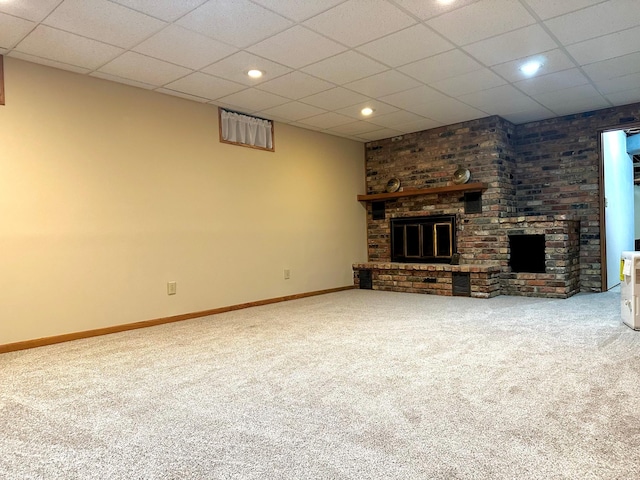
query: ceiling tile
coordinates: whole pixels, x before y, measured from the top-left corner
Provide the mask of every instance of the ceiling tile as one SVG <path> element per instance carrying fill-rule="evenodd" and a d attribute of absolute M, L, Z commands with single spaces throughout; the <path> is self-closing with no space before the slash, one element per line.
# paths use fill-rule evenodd
<path fill-rule="evenodd" d="M 564 14 L 590 6 L 603 1 L 604 0 L 564 0 L 560 1 L 540 0 L 525 0 L 541 19 L 546 19 Z"/>
<path fill-rule="evenodd" d="M 379 125 L 375 125 L 364 121 L 358 121 L 356 122 L 350 123 L 333 127 L 329 129 L 330 131 L 347 135 L 357 135 L 378 130 L 382 129 Z"/>
<path fill-rule="evenodd" d="M 629 90 L 634 89 L 640 84 L 640 72 L 638 73 L 630 74 L 621 76 L 606 80 L 595 82 L 595 86 L 602 94 L 607 95 Z"/>
<path fill-rule="evenodd" d="M 373 97 L 377 97 L 387 95 L 401 91 L 406 90 L 420 86 L 419 82 L 405 75 L 394 70 L 390 70 L 345 85 L 345 87 L 363 94 Z"/>
<path fill-rule="evenodd" d="M 305 0 L 289 0 L 284 2 L 281 0 L 253 0 L 254 2 L 274 11 L 283 16 L 298 21 L 302 21 L 310 17 L 321 13 L 338 4 L 345 0 L 322 0 L 321 2 Z"/>
<path fill-rule="evenodd" d="M 328 112 L 322 114 L 304 119 L 297 122 L 305 125 L 309 125 L 317 128 L 326 129 L 353 122 L 352 118 L 332 112 Z"/>
<path fill-rule="evenodd" d="M 512 0 L 491 0 L 490 2 L 484 1 L 471 4 L 467 6 L 450 12 L 429 20 L 427 24 L 458 45 L 465 45 L 535 23 L 535 19 L 527 11 L 520 2 Z"/>
<path fill-rule="evenodd" d="M 210 0 L 178 20 L 179 25 L 240 48 L 246 47 L 285 29 L 292 25 L 291 21 L 258 5 L 247 0 Z"/>
<path fill-rule="evenodd" d="M 356 136 L 368 141 L 372 141 L 389 138 L 403 134 L 403 132 L 393 129 L 387 128 L 382 129 L 371 132 L 365 133 Z"/>
<path fill-rule="evenodd" d="M 347 51 L 303 68 L 302 70 L 312 75 L 329 81 L 339 85 L 381 72 L 389 68 L 356 52 L 352 51 Z"/>
<path fill-rule="evenodd" d="M 263 115 L 278 121 L 324 131 L 338 121 L 329 133 L 363 141 L 359 135 L 379 136 L 384 129 L 401 132 L 416 131 L 497 113 L 515 123 L 533 121 L 559 114 L 639 101 L 640 69 L 640 8 L 634 8 L 640 0 L 457 0 L 447 5 L 433 0 L 207 0 L 51 0 L 0 2 L 0 54 L 140 87 L 202 103 L 221 104 L 237 110 Z M 524 61 L 535 58 L 544 62 L 540 73 L 528 79 L 517 69 Z M 250 79 L 245 73 L 253 67 L 266 72 L 261 79 Z M 359 114 L 364 105 L 374 106 L 375 113 L 365 121 Z M 299 122 L 315 116 L 314 125 Z M 559 38 L 574 42 L 561 45 Z"/>
<path fill-rule="evenodd" d="M 182 0 L 178 1 L 172 0 L 110 0 L 132 9 L 167 22 L 172 22 L 199 6 L 203 4 L 207 0 Z"/>
<path fill-rule="evenodd" d="M 124 84 L 132 86 L 139 88 L 148 89 L 154 89 L 156 86 L 142 82 L 140 82 L 130 79 L 124 78 L 98 71 L 94 72 L 90 73 L 90 76 L 113 82 Z"/>
<path fill-rule="evenodd" d="M 368 100 L 366 96 L 351 91 L 341 87 L 336 87 L 336 88 L 319 93 L 302 99 L 301 102 L 329 110 L 335 110 L 353 105 Z"/>
<path fill-rule="evenodd" d="M 611 107 L 611 105 L 607 100 L 602 97 L 595 97 L 590 99 L 585 99 L 585 98 L 571 102 L 553 104 L 555 105 L 549 109 L 554 112 L 556 116 L 561 116 L 590 111 Z"/>
<path fill-rule="evenodd" d="M 323 59 L 345 51 L 347 48 L 301 26 L 295 26 L 268 39 L 248 48 L 250 52 L 269 59 L 292 68 L 299 68 L 314 63 Z"/>
<path fill-rule="evenodd" d="M 199 72 L 195 72 L 173 82 L 166 84 L 165 88 L 210 100 L 214 100 L 231 94 L 247 88 L 240 84 L 215 77 Z"/>
<path fill-rule="evenodd" d="M 0 30 L 0 47 L 9 48 L 18 42 L 33 29 L 37 25 L 33 22 L 29 21 L 1 13 L 0 14 L 0 24 L 2 27 Z"/>
<path fill-rule="evenodd" d="M 190 73 L 191 70 L 133 52 L 125 52 L 124 54 L 100 68 L 99 71 L 108 74 L 156 86 L 162 86 Z"/>
<path fill-rule="evenodd" d="M 540 108 L 540 105 L 533 99 L 525 96 L 516 102 L 505 104 L 496 104 L 492 107 L 485 110 L 488 115 L 498 115 L 505 118 L 512 115 L 520 115 L 526 111 L 533 111 Z"/>
<path fill-rule="evenodd" d="M 636 5 L 635 8 L 630 8 L 630 1 L 635 4 L 635 0 L 612 0 L 545 21 L 547 26 L 560 41 L 566 44 L 571 44 L 637 26 L 640 22 L 640 8 Z"/>
<path fill-rule="evenodd" d="M 503 63 L 553 49 L 558 46 L 554 40 L 537 24 L 525 27 L 517 30 L 468 45 L 463 48 L 481 62 L 489 66 Z"/>
<path fill-rule="evenodd" d="M 22 60 L 47 66 L 60 69 L 82 74 L 88 74 L 91 70 L 84 68 L 55 61 L 27 54 L 22 53 L 14 50 L 9 53 L 8 52 L 8 56 Z"/>
<path fill-rule="evenodd" d="M 408 110 L 430 119 L 441 123 L 447 125 L 473 119 L 486 117 L 487 113 L 472 107 L 452 98 L 443 96 L 432 100 L 427 103 L 417 104 L 409 108 Z"/>
<path fill-rule="evenodd" d="M 504 114 L 500 115 L 505 119 L 517 125 L 525 123 L 537 121 L 554 117 L 557 115 L 545 107 L 539 106 L 536 108 L 531 108 L 525 111 Z"/>
<path fill-rule="evenodd" d="M 590 64 L 583 67 L 584 71 L 595 83 L 619 77 L 640 72 L 640 52 L 637 52 L 612 59 Z"/>
<path fill-rule="evenodd" d="M 247 85 L 252 86 L 268 81 L 290 72 L 290 68 L 284 66 L 244 51 L 240 51 L 203 69 L 201 71 L 223 78 Z M 264 73 L 263 77 L 256 79 L 248 77 L 247 72 L 252 69 L 259 69 Z"/>
<path fill-rule="evenodd" d="M 576 68 L 571 69 L 546 75 L 538 76 L 521 81 L 513 84 L 528 95 L 538 95 L 544 93 L 560 90 L 589 83 L 589 80 Z"/>
<path fill-rule="evenodd" d="M 296 71 L 284 75 L 272 80 L 263 83 L 256 87 L 256 88 L 270 92 L 288 98 L 295 100 L 336 87 L 333 84 L 311 76 L 302 72 Z"/>
<path fill-rule="evenodd" d="M 508 81 L 513 82 L 527 78 L 529 78 L 519 70 L 519 67 L 527 61 L 532 60 L 539 60 L 543 65 L 540 71 L 541 74 L 547 74 L 575 67 L 574 62 L 564 53 L 560 49 L 556 49 L 525 58 L 516 60 L 491 67 L 492 70 L 500 75 Z"/>
<path fill-rule="evenodd" d="M 208 103 L 209 99 L 187 94 L 185 93 L 172 90 L 165 88 L 158 88 L 153 91 L 157 92 L 172 96 L 182 98 L 200 103 Z"/>
<path fill-rule="evenodd" d="M 360 46 L 357 50 L 390 66 L 395 67 L 409 63 L 452 49 L 453 45 L 436 33 L 422 24 L 418 24 L 390 35 Z"/>
<path fill-rule="evenodd" d="M 304 22 L 304 25 L 322 34 L 347 45 L 354 47 L 400 30 L 416 23 L 414 19 L 386 1 L 382 0 L 347 0 L 347 1 L 331 9 Z"/>
<path fill-rule="evenodd" d="M 400 110 L 395 112 L 381 115 L 379 115 L 371 119 L 371 122 L 384 127 L 397 128 L 397 125 L 408 124 L 429 120 L 423 117 L 410 112 Z"/>
<path fill-rule="evenodd" d="M 219 99 L 220 101 L 234 106 L 249 113 L 258 111 L 262 111 L 276 106 L 284 104 L 289 102 L 289 99 L 267 92 L 257 90 L 253 88 L 250 88 Z"/>
<path fill-rule="evenodd" d="M 394 125 L 393 128 L 400 131 L 404 133 L 411 133 L 430 129 L 439 127 L 444 125 L 444 124 L 428 118 L 424 118 L 424 119 L 412 122 L 399 124 Z"/>
<path fill-rule="evenodd" d="M 405 110 L 414 111 L 410 109 L 417 105 L 425 104 L 435 100 L 440 100 L 443 98 L 450 98 L 427 86 L 421 86 L 393 94 L 380 97 L 379 100 Z"/>
<path fill-rule="evenodd" d="M 304 124 L 299 122 L 292 122 L 288 124 L 290 125 L 305 129 L 305 130 L 318 131 L 323 131 L 324 129 L 322 128 Z"/>
<path fill-rule="evenodd" d="M 36 24 L 27 20 L 25 20 L 0 13 L 0 25 L 2 25 L 2 29 L 0 29 L 0 47 L 7 48 L 13 47 L 17 43 L 36 26 Z"/>
<path fill-rule="evenodd" d="M 536 102 L 510 85 L 505 85 L 461 96 L 459 99 L 463 102 L 490 114 L 495 114 L 499 115 L 522 111 L 531 108 L 538 108 Z"/>
<path fill-rule="evenodd" d="M 327 133 L 344 138 L 361 143 L 365 143 L 365 140 L 355 136 L 347 135 L 335 132 L 330 132 L 330 130 L 326 130 L 322 133 Z"/>
<path fill-rule="evenodd" d="M 196 70 L 206 66 L 237 51 L 236 48 L 176 25 L 170 25 L 149 38 L 137 46 L 132 50 L 152 57 Z"/>
<path fill-rule="evenodd" d="M 613 105 L 617 106 L 640 102 L 640 86 L 629 90 L 621 91 L 615 93 L 609 94 L 605 96 Z"/>
<path fill-rule="evenodd" d="M 468 73 L 483 68 L 481 64 L 460 50 L 453 50 L 397 68 L 401 71 L 427 84 L 440 80 Z"/>
<path fill-rule="evenodd" d="M 58 8 L 44 20 L 44 24 L 73 33 L 124 48 L 129 48 L 143 40 L 166 25 L 164 22 L 105 0 L 64 0 Z"/>
<path fill-rule="evenodd" d="M 360 120 L 376 123 L 375 119 L 383 115 L 398 111 L 398 108 L 382 102 L 374 100 L 366 100 L 366 101 L 337 110 L 338 113 Z M 367 116 L 362 115 L 361 110 L 366 107 L 373 109 L 374 111 L 371 115 Z"/>
<path fill-rule="evenodd" d="M 489 69 L 485 68 L 480 70 L 475 71 L 465 74 L 431 83 L 430 86 L 448 95 L 457 96 L 491 88 L 505 84 L 507 82 Z"/>
<path fill-rule="evenodd" d="M 292 102 L 270 108 L 259 112 L 262 116 L 266 116 L 268 118 L 275 116 L 288 121 L 296 121 L 313 116 L 315 116 L 326 112 L 325 110 L 309 105 L 298 102 Z"/>
<path fill-rule="evenodd" d="M 582 104 L 584 98 L 590 98 L 601 97 L 600 93 L 591 85 L 582 85 L 540 94 L 534 96 L 534 99 L 546 107 L 554 111 L 556 110 L 556 106 L 559 105 Z"/>
<path fill-rule="evenodd" d="M 477 2 L 478 0 L 459 0 L 455 2 L 451 2 L 447 4 L 436 1 L 414 0 L 394 0 L 395 3 L 401 7 L 407 10 L 421 19 L 425 20 L 458 8 Z"/>
<path fill-rule="evenodd" d="M 47 16 L 60 2 L 60 0 L 39 0 L 37 1 L 20 1 L 0 2 L 0 12 L 25 19 L 38 22 Z M 4 29 L 4 21 L 0 20 L 2 24 Z"/>
<path fill-rule="evenodd" d="M 108 62 L 124 51 L 123 49 L 45 26 L 40 25 L 14 48 L 20 52 L 52 60 L 93 70 Z"/>
<path fill-rule="evenodd" d="M 254 112 L 248 108 L 244 108 L 228 103 L 218 100 L 209 102 L 212 105 L 230 110 L 237 111 L 244 110 L 244 112 L 248 114 Z"/>
<path fill-rule="evenodd" d="M 571 45 L 567 47 L 568 52 L 582 65 L 593 63 L 635 52 L 640 50 L 640 26 L 629 29 Z"/>

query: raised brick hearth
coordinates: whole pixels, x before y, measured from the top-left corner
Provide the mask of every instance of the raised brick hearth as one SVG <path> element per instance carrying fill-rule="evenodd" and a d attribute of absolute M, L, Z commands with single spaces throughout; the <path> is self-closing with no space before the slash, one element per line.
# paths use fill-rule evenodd
<path fill-rule="evenodd" d="M 368 270 L 373 289 L 453 295 L 452 282 L 458 272 L 469 273 L 471 286 L 469 296 L 490 297 L 501 294 L 566 298 L 580 291 L 601 291 L 602 277 L 600 234 L 600 160 L 599 133 L 604 129 L 623 128 L 631 123 L 640 123 L 640 103 L 515 126 L 502 118 L 495 116 L 368 143 L 366 147 L 366 193 L 370 195 L 383 193 L 390 178 L 398 178 L 404 191 L 426 189 L 423 193 L 385 199 L 382 214 L 378 203 L 375 220 L 372 214 L 373 201 L 362 201 L 367 209 L 368 262 L 354 265 L 354 281 L 358 286 L 360 272 Z M 391 263 L 390 219 L 426 215 L 455 215 L 457 249 L 460 265 Z M 509 235 L 545 236 L 536 243 L 544 246 L 544 265 L 531 271 L 512 271 Z M 449 186 L 453 172 L 460 167 L 470 169 L 471 181 L 483 184 L 481 213 L 465 213 L 464 194 L 430 189 Z"/>
<path fill-rule="evenodd" d="M 453 295 L 452 281 L 454 274 L 468 274 L 469 278 L 470 290 L 468 296 L 479 298 L 489 298 L 499 295 L 501 290 L 500 279 L 501 268 L 497 266 L 485 265 L 459 265 L 382 263 L 363 263 L 353 265 L 355 273 L 355 284 L 360 287 L 360 274 L 362 270 L 369 271 L 372 277 L 373 288 L 380 290 L 414 293 L 423 293 L 449 296 Z"/>

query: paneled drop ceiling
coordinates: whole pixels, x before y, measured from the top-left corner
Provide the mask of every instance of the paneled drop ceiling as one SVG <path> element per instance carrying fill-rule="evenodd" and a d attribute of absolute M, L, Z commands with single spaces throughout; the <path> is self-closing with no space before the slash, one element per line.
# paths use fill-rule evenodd
<path fill-rule="evenodd" d="M 364 142 L 496 114 L 516 124 L 640 101 L 640 0 L 169 0 L 0 0 L 0 54 L 201 102 L 219 105 L 298 126 Z M 526 77 L 518 68 L 528 59 L 539 59 L 543 65 L 533 77 Z M 245 74 L 250 69 L 261 69 L 265 76 L 254 81 Z M 367 105 L 375 111 L 366 118 L 359 111 Z"/>

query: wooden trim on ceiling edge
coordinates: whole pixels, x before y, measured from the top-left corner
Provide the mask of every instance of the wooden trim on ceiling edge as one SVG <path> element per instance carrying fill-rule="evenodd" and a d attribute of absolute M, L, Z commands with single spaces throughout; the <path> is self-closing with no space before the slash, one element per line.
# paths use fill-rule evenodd
<path fill-rule="evenodd" d="M 236 310 L 293 300 L 314 296 L 354 289 L 354 285 L 291 295 L 262 300 L 196 312 L 120 325 L 42 338 L 1 345 L 0 346 L 0 354 L 5 353 L 61 343 L 76 340 L 154 326 L 223 313 Z"/>
<path fill-rule="evenodd" d="M 4 79 L 3 56 L 4 55 L 0 55 L 0 105 L 5 105 L 5 98 Z"/>

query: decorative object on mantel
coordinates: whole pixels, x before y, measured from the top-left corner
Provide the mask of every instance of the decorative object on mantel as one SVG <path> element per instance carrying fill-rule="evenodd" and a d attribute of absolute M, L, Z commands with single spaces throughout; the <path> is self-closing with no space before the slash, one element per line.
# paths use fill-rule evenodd
<path fill-rule="evenodd" d="M 459 185 L 467 183 L 471 177 L 470 171 L 458 165 L 458 169 L 453 173 L 452 177 L 452 181 L 455 185 Z"/>
<path fill-rule="evenodd" d="M 400 187 L 401 184 L 399 179 L 397 178 L 391 178 L 387 183 L 386 187 L 385 189 L 387 193 L 393 193 L 398 191 Z"/>

